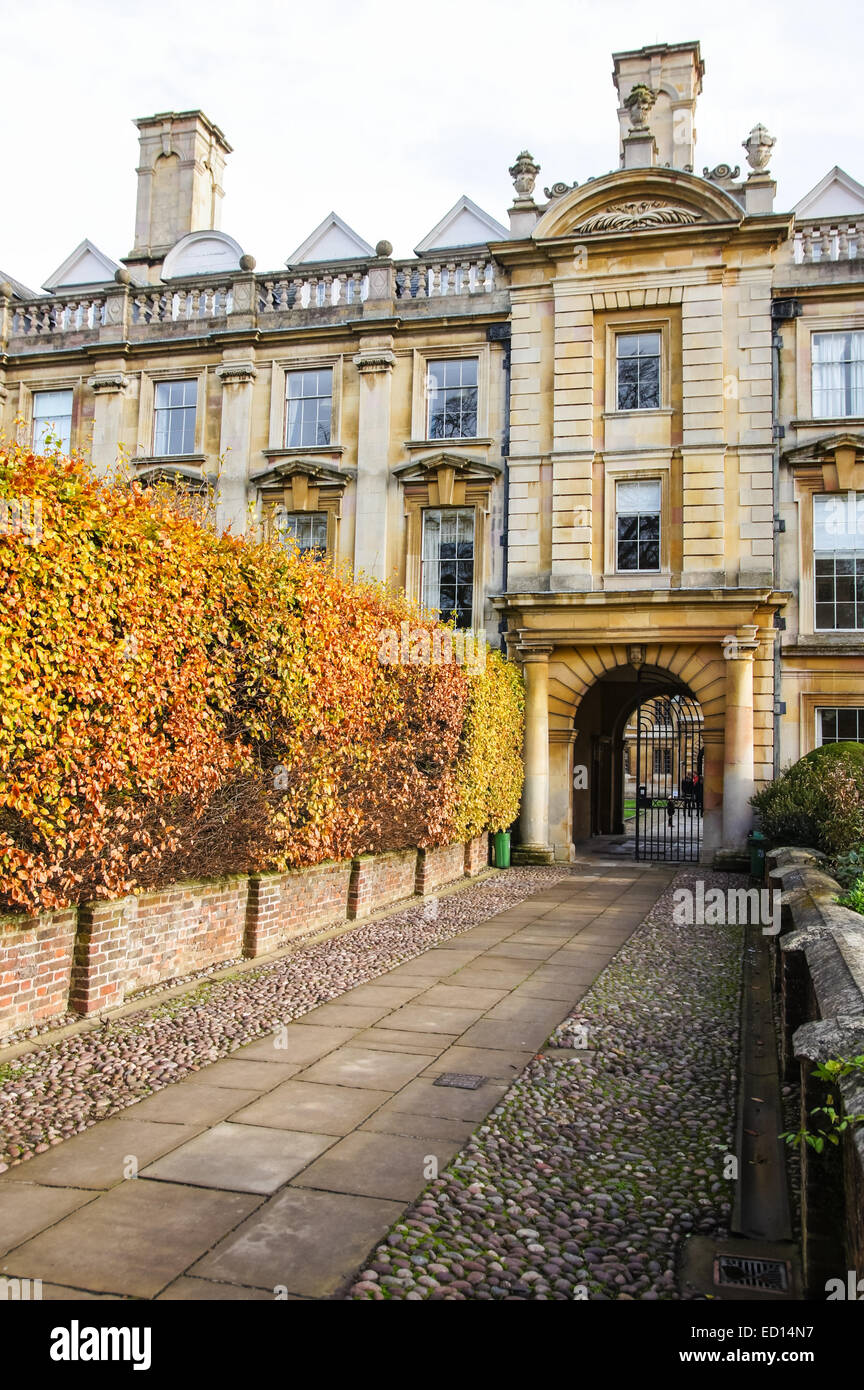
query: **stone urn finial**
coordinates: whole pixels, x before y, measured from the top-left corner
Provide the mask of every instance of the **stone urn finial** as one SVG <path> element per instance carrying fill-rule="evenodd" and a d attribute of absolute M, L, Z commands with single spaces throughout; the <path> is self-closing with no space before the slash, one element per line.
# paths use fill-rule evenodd
<path fill-rule="evenodd" d="M 760 123 L 752 128 L 747 138 L 742 145 L 746 152 L 747 161 L 755 175 L 766 170 L 772 150 L 776 143 L 776 138 L 771 136 L 766 127 Z"/>
<path fill-rule="evenodd" d="M 534 161 L 533 157 L 527 150 L 523 150 L 517 157 L 509 172 L 515 186 L 517 201 L 530 201 L 533 195 L 536 178 L 540 170 L 540 166 Z"/>
<path fill-rule="evenodd" d="M 656 93 L 643 82 L 634 86 L 624 103 L 628 111 L 631 126 L 632 130 L 643 130 L 647 128 L 648 116 L 656 100 Z"/>

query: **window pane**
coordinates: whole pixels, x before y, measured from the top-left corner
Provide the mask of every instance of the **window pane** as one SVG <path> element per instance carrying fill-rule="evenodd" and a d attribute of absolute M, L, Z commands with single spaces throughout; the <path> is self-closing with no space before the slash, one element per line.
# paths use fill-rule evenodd
<path fill-rule="evenodd" d="M 661 484 L 659 480 L 649 480 L 647 481 L 624 481 L 617 483 L 616 496 L 616 509 L 619 515 L 626 513 L 638 513 L 648 511 L 660 512 L 661 498 Z"/>
<path fill-rule="evenodd" d="M 864 708 L 858 707 L 842 708 L 842 707 L 817 708 L 817 740 L 821 744 L 839 741 L 864 741 Z"/>
<path fill-rule="evenodd" d="M 182 380 L 156 383 L 154 395 L 155 411 L 154 444 L 153 448 L 156 455 L 179 455 L 194 453 L 197 392 L 197 381 L 193 379 Z"/>
<path fill-rule="evenodd" d="M 478 364 L 474 358 L 444 360 L 427 363 L 427 437 L 431 439 L 448 438 L 471 438 L 477 436 Z"/>
<path fill-rule="evenodd" d="M 450 620 L 455 614 L 456 625 L 461 628 L 471 627 L 473 612 L 474 550 L 474 509 L 437 508 L 423 511 L 423 524 L 421 598 L 424 606 L 438 611 L 443 619 Z"/>
<path fill-rule="evenodd" d="M 321 368 L 289 372 L 286 376 L 286 396 L 285 441 L 286 447 L 309 447 L 331 444 L 332 404 L 332 369 Z"/>
<path fill-rule="evenodd" d="M 73 394 L 72 390 L 36 391 L 33 396 L 33 419 L 32 442 L 35 449 L 45 448 L 48 439 L 65 454 L 69 452 L 71 437 L 71 423 Z"/>

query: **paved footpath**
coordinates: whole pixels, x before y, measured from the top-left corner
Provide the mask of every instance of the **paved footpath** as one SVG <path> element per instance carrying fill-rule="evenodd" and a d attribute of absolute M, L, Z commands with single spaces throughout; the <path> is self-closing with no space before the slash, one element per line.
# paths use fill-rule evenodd
<path fill-rule="evenodd" d="M 674 876 L 671 868 L 620 863 L 609 866 L 585 856 L 584 869 L 398 967 L 136 1104 L 0 1177 L 0 1275 L 42 1280 L 44 1298 L 242 1299 L 325 1298 L 337 1294 L 435 1172 L 444 1168 L 647 913 Z M 476 1091 L 434 1085 L 436 1077 L 445 1072 L 475 1073 L 487 1078 Z"/>

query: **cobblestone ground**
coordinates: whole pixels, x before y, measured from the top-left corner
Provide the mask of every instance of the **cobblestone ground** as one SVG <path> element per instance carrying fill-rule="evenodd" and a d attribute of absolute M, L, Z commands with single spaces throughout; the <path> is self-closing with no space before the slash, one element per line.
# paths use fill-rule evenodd
<path fill-rule="evenodd" d="M 0 1067 L 0 1173 L 99 1121 L 285 1023 L 476 925 L 572 872 L 564 867 L 515 868 L 460 891 L 420 903 L 327 940 L 303 946 L 273 964 L 214 981 L 203 980 L 186 994 L 28 1052 Z"/>
<path fill-rule="evenodd" d="M 690 870 L 682 872 L 549 1042 L 569 1049 L 584 1026 L 588 1050 L 573 1058 L 538 1054 L 454 1161 L 379 1246 L 347 1295 L 359 1299 L 677 1299 L 676 1268 L 681 1241 L 692 1232 L 726 1235 L 733 1193 L 723 1174 L 723 1156 L 732 1150 L 743 934 L 736 926 L 679 926 L 672 923 L 672 891 L 701 879 L 708 886 L 745 887 L 744 877 Z"/>

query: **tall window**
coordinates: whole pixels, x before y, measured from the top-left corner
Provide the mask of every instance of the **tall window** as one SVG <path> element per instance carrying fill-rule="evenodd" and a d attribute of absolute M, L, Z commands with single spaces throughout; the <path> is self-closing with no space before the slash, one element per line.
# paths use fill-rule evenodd
<path fill-rule="evenodd" d="M 817 725 L 817 739 L 819 745 L 832 742 L 845 741 L 864 742 L 864 708 L 820 707 L 816 709 Z"/>
<path fill-rule="evenodd" d="M 445 622 L 455 619 L 456 628 L 471 629 L 473 617 L 474 561 L 474 510 L 470 508 L 426 509 L 423 516 L 421 594 L 424 606 L 438 611 Z"/>
<path fill-rule="evenodd" d="M 44 449 L 48 438 L 59 442 L 57 446 L 62 453 L 68 453 L 70 448 L 73 393 L 71 389 L 38 391 L 33 393 L 33 415 L 32 444 L 34 449 Z"/>
<path fill-rule="evenodd" d="M 195 431 L 197 396 L 197 380 L 184 380 L 157 382 L 155 390 L 155 411 L 154 456 L 193 454 L 195 447 Z"/>
<path fill-rule="evenodd" d="M 864 628 L 864 494 L 851 493 L 815 495 L 813 499 L 814 568 L 815 590 L 815 626 L 817 630 L 859 630 Z"/>
<path fill-rule="evenodd" d="M 617 410 L 655 409 L 660 407 L 660 369 L 661 333 L 657 332 L 625 333 L 616 335 Z"/>
<path fill-rule="evenodd" d="M 287 373 L 286 386 L 286 418 L 285 447 L 306 447 L 331 444 L 333 376 L 332 369 L 322 368 Z"/>
<path fill-rule="evenodd" d="M 478 407 L 478 358 L 457 359 L 430 361 L 428 365 L 427 385 L 428 403 L 427 435 L 428 439 L 457 438 L 473 438 L 477 436 Z"/>
<path fill-rule="evenodd" d="M 647 481 L 619 481 L 616 486 L 616 568 L 620 571 L 658 571 L 660 567 L 661 480 Z"/>
<path fill-rule="evenodd" d="M 280 538 L 294 541 L 301 552 L 313 552 L 319 557 L 327 554 L 327 512 L 307 512 L 289 513 L 277 510 L 275 522 L 277 534 Z"/>
<path fill-rule="evenodd" d="M 864 416 L 864 331 L 853 332 L 815 333 L 812 337 L 812 409 L 815 418 Z"/>

